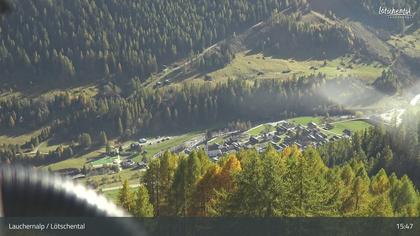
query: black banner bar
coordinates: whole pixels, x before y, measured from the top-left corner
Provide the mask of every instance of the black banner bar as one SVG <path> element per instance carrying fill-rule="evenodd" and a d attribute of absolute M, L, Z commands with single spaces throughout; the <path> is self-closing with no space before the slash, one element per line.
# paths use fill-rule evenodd
<path fill-rule="evenodd" d="M 420 218 L 238 218 L 228 218 L 224 217 L 216 218 L 177 218 L 173 217 L 163 218 L 64 218 L 17 218 L 0 218 L 0 235 L 11 236 L 42 236 L 46 235 L 97 236 L 140 236 L 144 235 L 151 236 L 219 236 L 227 235 L 232 236 L 260 236 L 283 235 L 297 236 L 332 235 L 401 235 L 420 235 Z"/>

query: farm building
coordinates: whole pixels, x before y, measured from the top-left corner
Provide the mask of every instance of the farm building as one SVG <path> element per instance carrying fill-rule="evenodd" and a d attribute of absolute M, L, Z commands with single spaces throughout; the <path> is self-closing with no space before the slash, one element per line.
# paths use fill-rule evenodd
<path fill-rule="evenodd" d="M 218 149 L 214 150 L 212 150 L 208 151 L 208 154 L 209 158 L 213 158 L 211 159 L 222 156 L 222 151 Z"/>

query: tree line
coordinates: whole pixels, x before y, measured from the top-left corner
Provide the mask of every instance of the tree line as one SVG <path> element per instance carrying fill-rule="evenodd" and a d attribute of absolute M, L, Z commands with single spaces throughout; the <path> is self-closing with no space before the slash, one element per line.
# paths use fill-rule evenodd
<path fill-rule="evenodd" d="M 302 152 L 296 147 L 289 147 L 279 153 L 269 146 L 262 154 L 253 149 L 241 151 L 227 155 L 217 163 L 212 163 L 203 151 L 195 151 L 187 156 L 180 156 L 167 152 L 160 158 L 152 160 L 142 180 L 144 184 L 138 189 L 136 198 L 126 186 L 119 192 L 119 204 L 139 217 L 163 216 L 241 216 L 268 217 L 291 216 L 295 217 L 328 216 L 375 216 L 379 217 L 402 216 L 420 216 L 420 197 L 418 191 L 412 182 L 406 175 L 399 177 L 394 173 L 388 175 L 384 168 L 369 176 L 363 161 L 354 159 L 345 164 L 327 168 L 316 148 L 309 148 Z"/>

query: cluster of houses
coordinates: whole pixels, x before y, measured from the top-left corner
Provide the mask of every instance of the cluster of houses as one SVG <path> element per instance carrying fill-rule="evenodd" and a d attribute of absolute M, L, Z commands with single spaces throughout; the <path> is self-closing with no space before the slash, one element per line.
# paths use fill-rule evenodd
<path fill-rule="evenodd" d="M 192 150 L 202 148 L 204 143 L 204 148 L 211 160 L 216 161 L 220 159 L 223 155 L 243 149 L 251 149 L 255 148 L 258 152 L 263 152 L 269 144 L 278 151 L 283 151 L 286 147 L 294 145 L 303 150 L 310 146 L 317 147 L 327 143 L 331 141 L 335 141 L 342 138 L 347 138 L 351 136 L 351 130 L 344 130 L 342 136 L 335 135 L 330 137 L 325 134 L 326 130 L 330 130 L 335 127 L 331 124 L 326 124 L 321 128 L 315 123 L 311 122 L 304 126 L 299 124 L 295 124 L 287 121 L 280 121 L 275 124 L 275 131 L 265 132 L 257 136 L 251 136 L 245 132 L 237 131 L 229 132 L 224 134 L 224 139 L 223 143 L 216 143 L 208 144 L 205 137 L 192 140 L 173 147 L 168 150 L 174 153 L 179 153 L 183 152 L 189 154 Z M 125 156 L 118 148 L 112 148 L 107 154 L 112 157 L 116 157 L 111 163 L 101 164 L 97 166 L 92 165 L 87 175 L 94 175 L 120 171 L 121 169 L 136 168 L 142 169 L 147 168 L 148 163 L 144 161 L 136 162 L 127 156 L 120 159 L 121 154 Z M 148 153 L 141 147 L 149 141 L 145 139 L 139 139 L 138 142 L 131 143 L 129 148 L 128 153 L 137 152 Z M 165 152 L 162 151 L 155 154 L 152 158 L 158 158 Z"/>
<path fill-rule="evenodd" d="M 310 146 L 317 147 L 327 143 L 331 141 L 335 141 L 343 137 L 347 138 L 351 136 L 351 130 L 344 130 L 343 134 L 341 137 L 337 135 L 330 137 L 320 130 L 322 129 L 315 123 L 311 122 L 305 126 L 284 121 L 277 122 L 277 125 L 275 131 L 264 133 L 258 136 L 251 136 L 246 139 L 241 139 L 239 134 L 233 135 L 226 139 L 223 144 L 214 143 L 205 147 L 205 149 L 212 160 L 217 161 L 222 156 L 228 153 L 242 149 L 249 149 L 254 148 L 259 152 L 263 152 L 269 144 L 278 151 L 281 151 L 287 147 L 294 145 L 303 150 Z M 333 127 L 330 123 L 326 129 L 332 129 Z"/>
<path fill-rule="evenodd" d="M 269 144 L 279 152 L 290 146 L 295 145 L 302 150 L 306 149 L 310 146 L 314 147 L 318 147 L 332 141 L 351 137 L 352 133 L 349 129 L 343 130 L 343 134 L 330 136 L 325 134 L 335 127 L 331 124 L 325 124 L 322 128 L 315 123 L 311 122 L 305 126 L 285 121 L 281 121 L 274 124 L 276 130 L 263 132 L 259 135 L 253 136 L 241 131 L 234 131 L 222 134 L 224 138 L 223 143 L 216 143 L 208 144 L 205 137 L 197 138 L 173 147 L 169 151 L 176 153 L 184 153 L 189 154 L 192 150 L 204 147 L 210 159 L 217 161 L 226 154 L 244 149 L 255 149 L 259 152 L 264 152 Z M 146 160 L 136 162 L 132 160 L 131 154 L 135 152 L 148 153 L 141 147 L 149 141 L 145 139 L 139 139 L 138 142 L 131 143 L 129 149 L 125 152 L 121 149 L 113 148 L 108 151 L 107 155 L 114 158 L 109 159 L 113 161 L 90 166 L 89 170 L 76 172 L 67 170 L 72 173 L 62 173 L 75 179 L 87 176 L 97 175 L 117 172 L 123 169 L 134 168 L 147 169 L 148 165 Z M 152 158 L 159 158 L 164 152 L 164 150 L 155 154 Z"/>
<path fill-rule="evenodd" d="M 208 155 L 211 159 L 216 161 L 222 156 L 227 153 L 238 151 L 243 148 L 244 148 L 245 143 L 241 139 L 240 135 L 236 134 L 234 134 L 225 140 L 223 144 L 214 143 L 209 145 L 206 145 L 205 150 L 206 150 Z"/>
<path fill-rule="evenodd" d="M 301 149 L 305 149 L 310 146 L 316 147 L 325 144 L 329 142 L 328 136 L 321 131 L 317 124 L 312 122 L 308 123 L 306 127 L 301 125 L 294 126 L 293 124 L 286 122 L 278 125 L 276 131 L 277 135 L 283 135 L 285 136 L 284 140 L 282 144 L 286 146 L 295 145 Z"/>

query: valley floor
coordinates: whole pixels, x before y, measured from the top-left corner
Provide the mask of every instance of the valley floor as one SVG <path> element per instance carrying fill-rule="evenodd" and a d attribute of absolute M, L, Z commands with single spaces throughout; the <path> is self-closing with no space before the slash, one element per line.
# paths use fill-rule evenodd
<path fill-rule="evenodd" d="M 105 148 L 101 148 L 82 156 L 73 158 L 49 165 L 44 167 L 59 172 L 73 168 L 82 168 L 86 166 L 98 165 L 87 174 L 76 181 L 94 188 L 103 193 L 112 200 L 116 200 L 116 195 L 121 186 L 122 182 L 127 179 L 131 187 L 134 188 L 138 186 L 147 165 L 147 161 L 151 158 L 158 158 L 164 151 L 169 150 L 178 153 L 188 153 L 195 149 L 204 149 L 212 160 L 216 161 L 222 156 L 234 151 L 244 148 L 255 148 L 259 151 L 263 150 L 269 145 L 274 146 L 277 150 L 281 150 L 288 145 L 297 145 L 304 149 L 310 145 L 321 145 L 324 143 L 344 137 L 348 137 L 351 132 L 355 132 L 372 126 L 365 121 L 357 119 L 353 117 L 344 116 L 342 117 L 301 117 L 285 120 L 260 124 L 242 132 L 238 131 L 225 131 L 215 132 L 206 146 L 204 143 L 204 132 L 193 132 L 178 136 L 153 137 L 149 137 L 140 152 L 131 150 L 130 145 L 137 142 L 135 139 L 121 144 L 122 150 L 114 159 L 111 154 L 106 153 Z M 97 168 L 101 169 L 102 166 L 117 164 L 113 161 L 118 158 L 119 171 L 112 171 L 104 169 L 101 171 L 94 171 Z M 123 166 L 128 160 L 132 160 L 134 165 Z M 331 125 L 328 129 L 324 128 L 327 123 Z M 79 172 L 73 172 L 69 175 L 74 175 L 79 174 Z M 314 124 L 315 126 L 308 127 L 308 124 Z M 140 166 L 143 161 L 146 165 Z"/>

